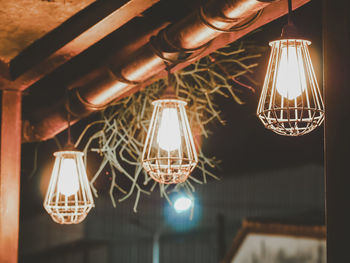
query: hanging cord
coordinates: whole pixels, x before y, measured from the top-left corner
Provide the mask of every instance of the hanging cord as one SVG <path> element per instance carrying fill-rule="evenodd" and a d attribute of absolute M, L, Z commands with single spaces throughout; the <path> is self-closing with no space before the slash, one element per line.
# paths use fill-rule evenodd
<path fill-rule="evenodd" d="M 293 23 L 292 18 L 292 10 L 293 12 L 292 7 L 292 0 L 288 0 L 288 24 L 292 24 Z"/>
<path fill-rule="evenodd" d="M 70 92 L 67 88 L 66 93 L 67 98 L 65 108 L 66 108 L 67 130 L 67 142 L 65 147 L 64 148 L 68 150 L 73 150 L 75 149 L 74 145 L 72 141 L 71 134 L 71 119 L 72 113 L 69 106 L 69 96 Z"/>
<path fill-rule="evenodd" d="M 67 145 L 72 145 L 71 136 L 71 127 L 70 120 L 71 122 L 70 117 L 71 117 L 69 112 L 67 112 L 67 125 L 68 123 L 67 132 Z"/>
<path fill-rule="evenodd" d="M 292 0 L 287 0 L 288 2 L 288 22 L 282 29 L 281 39 L 295 39 L 300 38 L 300 36 L 295 25 L 294 26 L 292 11 L 293 13 L 292 4 Z"/>
<path fill-rule="evenodd" d="M 172 67 L 168 63 L 164 62 L 166 66 L 167 74 L 167 79 L 168 83 L 167 87 L 163 93 L 162 98 L 165 99 L 173 99 L 177 98 L 176 93 L 176 88 L 173 81 L 172 82 L 172 78 L 173 80 L 171 71 Z"/>

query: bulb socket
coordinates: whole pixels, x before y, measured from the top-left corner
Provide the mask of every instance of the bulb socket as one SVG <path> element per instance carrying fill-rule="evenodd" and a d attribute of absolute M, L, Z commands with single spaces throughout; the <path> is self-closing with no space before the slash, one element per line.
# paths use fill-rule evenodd
<path fill-rule="evenodd" d="M 164 91 L 161 97 L 161 99 L 177 99 L 176 92 L 174 86 L 170 84 L 169 83 L 167 87 Z"/>
<path fill-rule="evenodd" d="M 290 22 L 289 23 L 284 26 L 283 25 L 282 32 L 280 38 L 281 39 L 303 39 L 298 32 L 298 31 L 294 23 Z"/>
<path fill-rule="evenodd" d="M 65 151 L 77 151 L 77 150 L 73 143 L 72 142 L 68 142 L 63 148 L 62 150 Z"/>

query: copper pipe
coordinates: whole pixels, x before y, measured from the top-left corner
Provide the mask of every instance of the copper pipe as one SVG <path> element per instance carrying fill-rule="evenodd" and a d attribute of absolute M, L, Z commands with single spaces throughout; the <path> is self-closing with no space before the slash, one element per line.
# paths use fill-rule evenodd
<path fill-rule="evenodd" d="M 137 83 L 141 83 L 156 75 L 160 72 L 165 69 L 165 65 L 164 60 L 157 55 L 151 47 L 149 42 L 132 54 L 128 60 L 118 67 L 106 67 L 95 72 L 92 77 L 82 83 L 73 83 L 70 88 L 75 91 L 69 99 L 68 109 L 72 114 L 76 120 L 106 106 L 113 101 L 119 99 L 135 87 Z M 176 58 L 177 54 L 177 49 L 195 49 L 207 43 L 222 33 L 215 30 L 204 23 L 198 14 L 198 10 L 195 10 L 189 15 L 178 22 L 166 28 L 162 34 L 158 33 L 156 37 L 157 46 L 161 47 L 161 51 L 164 56 L 170 59 Z M 203 11 L 209 23 L 214 25 L 220 28 L 227 29 L 242 22 L 261 9 L 270 4 L 273 0 L 212 0 L 203 6 Z M 67 126 L 65 118 L 66 114 L 61 112 L 65 108 L 64 106 L 67 99 L 63 99 L 52 109 L 39 119 L 38 123 L 26 125 L 27 129 L 24 132 L 24 142 L 50 139 L 56 134 L 64 130 Z"/>

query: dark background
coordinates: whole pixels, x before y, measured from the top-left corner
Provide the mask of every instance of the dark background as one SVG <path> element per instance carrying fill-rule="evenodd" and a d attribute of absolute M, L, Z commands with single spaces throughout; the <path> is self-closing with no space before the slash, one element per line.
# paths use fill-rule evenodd
<path fill-rule="evenodd" d="M 98 185 L 101 194 L 99 198 L 95 198 L 96 208 L 91 211 L 84 223 L 78 226 L 60 226 L 53 223 L 42 207 L 44 195 L 53 161 L 52 153 L 58 149 L 53 140 L 38 144 L 27 144 L 23 146 L 22 161 L 21 204 L 21 229 L 20 250 L 22 262 L 75 262 L 151 262 L 152 254 L 152 241 L 155 233 L 161 232 L 161 262 L 217 262 L 223 250 L 229 246 L 243 219 L 248 219 L 306 224 L 324 224 L 323 139 L 323 126 L 311 133 L 300 137 L 283 137 L 265 129 L 255 114 L 267 64 L 270 49 L 266 50 L 255 73 L 255 79 L 261 84 L 256 87 L 256 92 L 246 94 L 246 103 L 240 106 L 231 99 L 218 97 L 217 102 L 223 113 L 223 118 L 228 122 L 224 127 L 216 123 L 210 125 L 211 136 L 203 141 L 203 149 L 209 156 L 214 155 L 223 162 L 215 173 L 221 178 L 220 182 L 210 179 L 207 185 L 196 186 L 197 208 L 193 222 L 189 222 L 188 217 L 178 218 L 172 213 L 156 191 L 151 197 L 141 196 L 138 213 L 132 212 L 133 198 L 113 208 L 108 196 L 104 191 L 108 182 L 107 178 L 101 180 Z M 322 89 L 322 75 L 321 2 L 314 0 L 294 12 L 295 23 L 301 34 L 312 41 L 310 51 L 319 83 Z M 268 42 L 276 38 L 280 35 L 282 25 L 286 22 L 286 16 L 267 25 L 249 37 L 261 45 L 268 46 Z M 92 116 L 73 127 L 73 135 L 78 136 L 86 124 L 96 117 Z M 225 242 L 218 243 L 218 218 L 223 218 L 224 238 Z M 177 223 L 182 231 L 177 230 L 166 219 L 169 215 L 174 217 L 168 220 Z M 63 144 L 66 136 L 65 132 L 57 137 Z M 34 166 L 37 149 L 37 169 L 32 173 Z"/>

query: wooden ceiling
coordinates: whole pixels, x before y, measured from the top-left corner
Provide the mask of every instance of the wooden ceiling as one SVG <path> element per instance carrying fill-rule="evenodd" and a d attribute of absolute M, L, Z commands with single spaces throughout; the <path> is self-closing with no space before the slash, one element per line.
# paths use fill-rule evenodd
<path fill-rule="evenodd" d="M 177 25 L 183 23 L 187 17 L 196 16 L 201 1 L 131 0 L 104 0 L 94 1 L 90 0 L 50 1 L 28 0 L 0 1 L 0 88 L 5 89 L 25 90 L 23 101 L 24 142 L 48 139 L 66 128 L 65 121 L 66 114 L 65 105 L 67 89 L 77 88 L 84 89 L 98 79 L 101 83 L 108 82 L 111 72 L 116 67 L 123 69 L 124 62 L 140 50 L 142 46 L 146 45 L 152 35 L 156 35 L 159 31 L 168 25 Z M 255 29 L 285 14 L 287 10 L 287 1 L 275 1 L 242 0 L 230 3 L 239 3 L 246 8 L 253 6 L 265 7 L 260 19 L 246 29 L 236 32 L 219 34 L 212 42 L 209 47 L 199 58 L 234 41 Z M 140 84 L 132 89 L 128 88 L 115 98 L 123 97 L 139 89 Z M 294 0 L 294 9 L 310 1 L 308 0 Z M 74 117 L 76 121 L 93 111 L 84 109 L 82 115 Z M 177 65 L 176 70 L 189 64 L 185 62 Z M 97 90 L 101 88 L 98 84 L 93 87 Z M 222 6 L 226 8 L 226 2 L 222 0 Z M 250 12 L 257 12 L 254 8 Z"/>
<path fill-rule="evenodd" d="M 0 25 L 0 56 L 2 69 L 0 73 L 3 75 L 10 72 L 10 65 L 13 60 L 22 53 L 25 49 L 57 27 L 59 26 L 69 18 L 85 8 L 94 1 L 92 0 L 84 0 L 82 1 L 76 0 L 65 3 L 62 1 L 53 2 L 49 1 L 25 0 L 11 0 L 9 1 L 1 1 L 0 5 L 1 9 L 0 16 L 0 21 L 3 21 Z"/>
<path fill-rule="evenodd" d="M 100 1 L 86 0 L 80 1 L 76 0 L 66 1 L 13 0 L 11 1 L 1 1 L 0 26 L 0 75 L 5 79 L 2 79 L 2 87 L 10 83 L 5 81 L 10 79 L 12 88 L 24 90 L 41 78 L 108 35 L 121 26 L 160 0 L 140 0 Z"/>

